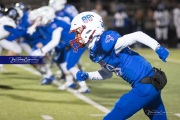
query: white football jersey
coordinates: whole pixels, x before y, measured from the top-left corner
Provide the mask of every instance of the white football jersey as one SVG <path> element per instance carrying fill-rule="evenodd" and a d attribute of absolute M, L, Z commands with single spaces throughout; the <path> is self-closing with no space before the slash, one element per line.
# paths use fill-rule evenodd
<path fill-rule="evenodd" d="M 169 24 L 170 19 L 168 18 L 170 18 L 169 14 L 170 13 L 166 10 L 162 11 L 155 11 L 154 14 L 154 19 L 156 22 L 156 26 L 160 26 L 158 27 L 164 26 L 168 26 Z"/>
<path fill-rule="evenodd" d="M 125 12 L 119 13 L 120 12 L 116 13 L 115 13 L 114 17 L 115 21 L 115 23 L 114 23 L 116 27 L 124 27 L 125 23 L 125 19 L 129 17 L 128 16 Z"/>
<path fill-rule="evenodd" d="M 173 11 L 173 21 L 175 26 L 180 26 L 180 9 L 179 8 L 175 8 Z"/>
<path fill-rule="evenodd" d="M 6 16 L 4 16 L 0 18 L 0 40 L 4 39 L 5 38 L 9 35 L 9 32 L 4 29 L 5 24 L 6 25 L 10 26 L 14 28 L 16 27 L 16 25 L 13 19 L 10 18 Z"/>

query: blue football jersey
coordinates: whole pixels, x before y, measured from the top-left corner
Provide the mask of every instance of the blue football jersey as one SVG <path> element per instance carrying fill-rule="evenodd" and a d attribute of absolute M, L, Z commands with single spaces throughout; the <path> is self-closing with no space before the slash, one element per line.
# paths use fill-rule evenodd
<path fill-rule="evenodd" d="M 11 33 L 6 39 L 9 41 L 12 41 L 17 39 L 17 38 L 21 37 L 25 34 L 27 29 L 30 25 L 30 23 L 28 21 L 28 12 L 23 12 L 23 14 L 22 18 L 18 21 L 17 26 L 16 28 L 7 28 L 5 25 L 5 29 Z"/>
<path fill-rule="evenodd" d="M 151 76 L 153 73 L 152 67 L 150 63 L 143 57 L 129 48 L 127 47 L 123 49 L 120 53 L 116 54 L 114 48 L 115 45 L 119 37 L 121 37 L 117 32 L 113 31 L 106 31 L 98 38 L 100 39 L 96 41 L 94 47 L 89 50 L 89 54 L 90 58 L 93 62 L 97 62 L 101 63 L 101 65 L 107 69 L 112 72 L 115 72 L 116 74 L 117 75 L 123 78 L 123 79 L 131 84 L 131 86 L 133 86 L 137 83 L 143 78 L 147 76 Z"/>
<path fill-rule="evenodd" d="M 69 34 L 70 27 L 71 26 L 62 20 L 55 18 L 54 21 L 49 24 L 45 26 L 41 26 L 37 27 L 35 32 L 32 35 L 26 34 L 25 39 L 32 47 L 36 45 L 36 44 L 40 42 L 44 45 L 45 45 L 52 39 L 52 35 L 53 31 L 59 27 L 62 27 L 63 29 L 61 33 L 58 33 L 62 35 L 61 36 L 60 40 L 65 42 L 65 44 L 69 45 L 69 40 L 72 40 L 75 36 L 75 34 Z"/>
<path fill-rule="evenodd" d="M 66 4 L 64 8 L 64 9 L 61 10 L 56 12 L 56 16 L 61 17 L 67 22 L 70 23 L 72 20 L 78 13 L 77 8 L 76 10 L 75 6 L 68 4 Z"/>
<path fill-rule="evenodd" d="M 23 13 L 23 17 L 20 19 L 17 27 L 20 29 L 27 29 L 30 25 L 29 21 L 28 20 L 28 15 L 29 13 L 25 11 Z"/>

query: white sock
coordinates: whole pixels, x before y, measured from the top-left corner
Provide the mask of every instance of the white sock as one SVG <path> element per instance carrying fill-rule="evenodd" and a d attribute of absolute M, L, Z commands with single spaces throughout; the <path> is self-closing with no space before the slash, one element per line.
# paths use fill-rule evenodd
<path fill-rule="evenodd" d="M 69 70 L 75 79 L 76 79 L 76 74 L 79 70 L 77 66 L 75 66 Z M 82 87 L 88 87 L 85 81 L 81 81 L 83 82 L 78 82 L 79 86 Z"/>
<path fill-rule="evenodd" d="M 65 75 L 66 82 L 73 83 L 74 81 L 73 82 L 73 77 L 70 72 L 70 71 L 67 70 L 67 62 L 63 62 L 65 63 L 61 63 L 60 66 L 62 70 Z"/>
<path fill-rule="evenodd" d="M 43 77 L 44 78 L 48 78 L 52 76 L 53 75 L 51 70 L 50 67 L 49 67 L 46 65 L 40 65 L 37 67 L 35 68 L 40 72 Z"/>

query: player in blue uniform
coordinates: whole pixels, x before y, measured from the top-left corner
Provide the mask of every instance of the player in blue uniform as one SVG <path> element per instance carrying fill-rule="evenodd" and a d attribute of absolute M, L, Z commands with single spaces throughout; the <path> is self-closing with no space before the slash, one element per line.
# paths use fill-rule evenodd
<path fill-rule="evenodd" d="M 59 90 L 64 90 L 68 88 L 68 87 L 72 88 L 76 86 L 75 85 L 73 78 L 76 78 L 76 74 L 78 70 L 79 71 L 78 67 L 76 65 L 78 62 L 82 54 L 85 50 L 86 49 L 82 49 L 76 52 L 76 53 L 72 50 L 74 49 L 70 47 L 69 41 L 75 38 L 75 34 L 69 34 L 70 26 L 71 25 L 67 24 L 68 23 L 64 24 L 64 28 L 65 28 L 69 31 L 67 31 L 61 36 L 61 40 L 57 47 L 56 46 L 57 55 L 54 60 L 61 69 L 65 75 L 66 82 L 58 87 Z M 81 93 L 89 93 L 90 91 L 85 81 L 81 82 L 78 82 L 78 83 L 80 87 L 77 91 Z"/>
<path fill-rule="evenodd" d="M 78 71 L 76 75 L 77 77 L 77 81 L 84 81 L 88 79 L 93 80 L 100 80 L 107 79 L 112 77 L 112 72 L 116 73 L 116 75 L 121 77 L 130 84 L 131 84 L 132 88 L 129 92 L 120 97 L 115 104 L 113 109 L 102 119 L 107 120 L 123 120 L 127 119 L 133 115 L 139 110 L 143 109 L 146 115 L 152 120 L 167 120 L 166 111 L 161 98 L 161 92 L 162 88 L 166 85 L 167 81 L 165 73 L 157 68 L 153 68 L 149 62 L 143 57 L 139 54 L 130 49 L 129 46 L 136 42 L 142 43 L 148 46 L 154 50 L 158 55 L 161 60 L 165 62 L 170 52 L 162 46 L 155 40 L 142 32 L 136 32 L 122 36 L 118 33 L 114 31 L 110 30 L 106 31 L 104 30 L 102 18 L 98 14 L 91 12 L 84 12 L 77 15 L 73 20 L 71 24 L 71 31 L 76 33 L 76 38 L 71 41 L 71 46 L 76 50 L 85 46 L 87 46 L 89 50 L 89 56 L 92 61 L 100 64 L 102 68 L 100 70 L 92 72 L 88 72 Z M 155 110 L 160 113 L 153 113 L 154 109 Z"/>
<path fill-rule="evenodd" d="M 67 23 L 71 23 L 72 20 L 78 13 L 77 9 L 75 8 L 76 7 L 70 4 L 66 4 L 67 2 L 67 0 L 50 0 L 49 2 L 49 6 L 50 6 L 55 9 L 56 13 L 56 16 L 63 18 L 63 21 L 64 19 Z"/>
<path fill-rule="evenodd" d="M 30 46 L 32 46 L 33 52 L 30 54 L 33 56 L 44 56 L 54 48 L 58 45 L 62 37 L 66 32 L 67 34 L 69 29 L 68 29 L 64 27 L 65 22 L 62 21 L 56 18 L 54 10 L 50 7 L 48 6 L 44 6 L 32 11 L 29 16 L 33 24 L 27 29 L 27 33 L 29 33 L 24 36 L 25 38 L 25 39 Z M 36 65 L 36 67 L 42 74 L 43 75 L 43 79 L 41 83 L 43 85 L 47 84 L 51 84 L 54 79 L 54 77 L 49 66 L 50 66 L 49 59 L 46 60 L 46 62 L 48 63 L 43 66 L 41 65 L 37 67 Z M 33 19 L 31 18 L 34 17 Z"/>
<path fill-rule="evenodd" d="M 44 56 L 51 50 L 58 45 L 59 42 L 61 37 L 62 32 L 65 28 L 62 27 L 64 26 L 60 26 L 59 20 L 55 18 L 55 13 L 53 9 L 51 7 L 47 6 L 42 6 L 44 7 L 41 7 L 30 12 L 32 13 L 29 14 L 29 18 L 28 20 L 30 24 L 28 25 L 31 25 L 27 27 L 23 27 L 23 29 L 18 29 L 17 27 L 14 31 L 15 37 L 13 38 L 24 37 L 26 41 L 32 48 L 32 53 L 29 55 L 36 56 Z M 43 79 L 41 83 L 42 84 L 50 84 L 54 79 L 53 75 L 49 67 L 49 65 L 48 63 L 44 65 L 34 65 L 34 66 L 42 75 Z M 68 28 L 67 32 L 69 30 Z M 49 60 L 45 61 L 48 62 L 48 61 Z"/>
<path fill-rule="evenodd" d="M 60 43 L 58 48 L 61 48 L 61 49 L 56 49 L 58 56 L 56 56 L 57 62 L 59 63 L 57 63 L 60 68 L 65 75 L 66 83 L 59 87 L 60 90 L 64 90 L 69 87 L 73 87 L 75 85 L 73 79 L 74 78 L 77 71 L 79 70 L 76 65 L 77 63 L 80 67 L 81 66 L 79 63 L 80 60 L 79 60 L 86 49 L 87 48 L 82 49 L 75 53 L 74 54 L 72 47 L 71 49 L 69 44 L 69 40 L 71 40 L 72 39 L 62 39 Z M 78 13 L 77 9 L 73 5 L 67 4 L 67 0 L 50 0 L 49 2 L 49 6 L 51 6 L 56 11 L 55 13 L 58 18 L 61 19 L 67 23 L 70 24 L 72 20 Z M 89 91 L 88 85 L 87 87 L 85 80 L 84 82 L 80 82 L 78 83 L 80 87 L 78 90 L 78 92 L 83 93 L 89 93 L 90 89 Z M 62 45 L 63 46 L 67 48 L 68 46 L 70 49 L 62 49 Z M 67 25 L 67 28 L 71 27 L 69 26 L 71 25 Z M 68 44 L 63 44 L 63 43 L 67 43 Z"/>

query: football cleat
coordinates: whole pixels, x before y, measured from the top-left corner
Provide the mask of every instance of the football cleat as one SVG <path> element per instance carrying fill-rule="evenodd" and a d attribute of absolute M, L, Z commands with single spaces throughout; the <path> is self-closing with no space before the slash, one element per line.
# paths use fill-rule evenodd
<path fill-rule="evenodd" d="M 41 81 L 41 85 L 48 85 L 52 83 L 54 79 L 54 75 L 50 76 L 49 78 L 45 78 Z"/>
<path fill-rule="evenodd" d="M 65 83 L 57 88 L 60 90 L 66 90 L 68 88 L 75 88 L 76 84 L 71 82 L 65 82 Z"/>
<path fill-rule="evenodd" d="M 81 87 L 76 91 L 79 93 L 86 93 L 84 94 L 90 93 L 90 89 L 87 87 Z"/>

